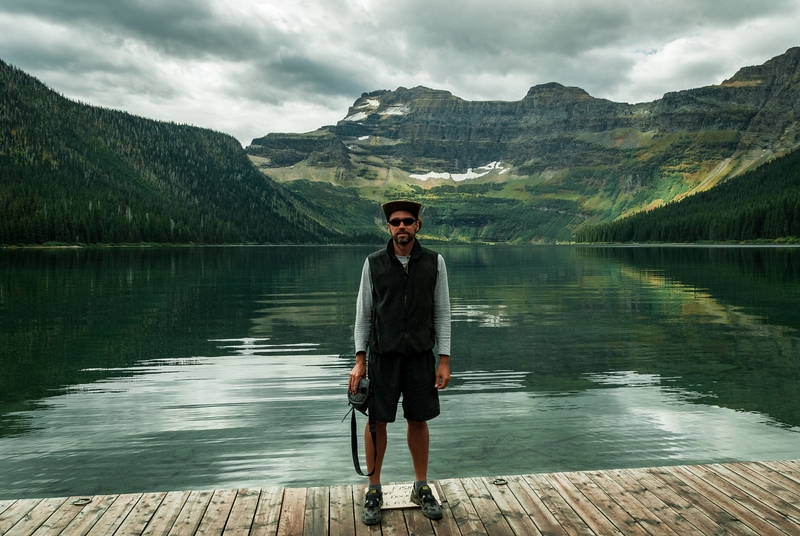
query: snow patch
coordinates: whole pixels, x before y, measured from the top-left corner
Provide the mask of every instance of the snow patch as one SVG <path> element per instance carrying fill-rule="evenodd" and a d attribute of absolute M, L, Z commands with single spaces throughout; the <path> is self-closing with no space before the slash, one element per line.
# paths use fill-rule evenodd
<path fill-rule="evenodd" d="M 476 172 L 470 167 L 466 173 L 457 174 L 453 174 L 445 172 L 429 172 L 425 174 L 412 174 L 408 177 L 422 181 L 435 178 L 440 179 L 451 179 L 458 182 L 465 180 L 479 178 L 488 174 L 492 171 L 498 171 L 500 175 L 506 172 L 511 168 L 504 168 L 499 161 L 495 161 L 486 165 L 478 167 Z"/>
<path fill-rule="evenodd" d="M 361 121 L 367 118 L 368 114 L 364 112 L 358 112 L 356 113 L 351 115 L 345 118 L 344 121 Z"/>
<path fill-rule="evenodd" d="M 442 173 L 433 172 L 429 172 L 425 175 L 413 174 L 409 175 L 412 179 L 425 180 L 435 178 L 440 178 L 444 179 L 451 178 L 451 174 L 446 172 Z"/>
<path fill-rule="evenodd" d="M 366 99 L 368 100 L 364 103 L 358 106 L 357 108 L 367 108 L 365 107 L 375 108 L 379 107 L 380 103 L 380 101 L 375 99 Z"/>
<path fill-rule="evenodd" d="M 397 105 L 392 105 L 386 108 L 380 115 L 404 115 L 410 112 L 409 106 L 402 104 L 395 104 Z"/>
<path fill-rule="evenodd" d="M 461 181 L 469 179 L 479 178 L 489 173 L 489 170 L 482 173 L 478 173 L 474 172 L 472 168 L 469 168 L 467 172 L 462 174 L 451 174 L 451 178 L 455 181 Z"/>

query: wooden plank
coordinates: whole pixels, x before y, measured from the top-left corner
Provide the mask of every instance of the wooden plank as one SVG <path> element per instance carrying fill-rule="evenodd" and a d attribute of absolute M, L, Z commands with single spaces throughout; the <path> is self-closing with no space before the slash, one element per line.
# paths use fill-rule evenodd
<path fill-rule="evenodd" d="M 350 486 L 334 486 L 330 488 L 330 501 L 329 505 L 330 509 L 330 519 L 329 536 L 351 536 L 355 534 L 355 523 L 361 521 L 356 519 L 355 510 L 352 492 Z"/>
<path fill-rule="evenodd" d="M 793 470 L 799 473 L 800 475 L 800 460 L 796 459 L 794 460 L 783 460 L 782 463 L 788 467 L 793 468 Z"/>
<path fill-rule="evenodd" d="M 514 532 L 482 480 L 470 478 L 461 479 L 462 484 L 485 528 L 486 533 L 490 536 L 513 536 Z"/>
<path fill-rule="evenodd" d="M 8 500 L 0 500 L 0 515 L 2 515 L 4 511 L 13 505 L 17 500 L 15 499 L 12 499 Z"/>
<path fill-rule="evenodd" d="M 307 489 L 303 532 L 305 536 L 326 535 L 328 531 L 329 521 L 329 503 L 330 495 L 328 487 L 312 487 Z"/>
<path fill-rule="evenodd" d="M 284 496 L 277 533 L 279 536 L 301 536 L 303 533 L 306 496 L 306 489 L 288 488 L 284 490 Z"/>
<path fill-rule="evenodd" d="M 661 481 L 644 471 L 638 470 L 616 470 L 603 472 L 604 476 L 616 483 L 628 494 L 643 505 L 667 526 L 679 534 L 714 534 L 718 531 L 716 524 L 707 516 L 682 499 Z"/>
<path fill-rule="evenodd" d="M 421 536 L 435 536 L 435 532 L 432 523 L 438 523 L 438 521 L 432 521 L 424 516 L 420 508 L 413 508 L 403 510 L 407 530 L 410 535 Z"/>
<path fill-rule="evenodd" d="M 728 516 L 745 524 L 759 534 L 772 534 L 777 532 L 775 527 L 729 496 L 708 482 L 696 476 L 687 470 L 687 466 L 663 468 L 670 473 L 682 480 L 699 494 L 716 504 L 721 509 L 725 511 Z"/>
<path fill-rule="evenodd" d="M 226 536 L 248 536 L 253 526 L 257 508 L 258 507 L 261 490 L 257 489 L 239 489 L 236 494 L 233 505 L 227 520 L 223 534 Z"/>
<path fill-rule="evenodd" d="M 507 477 L 497 479 L 493 478 L 488 478 L 480 479 L 481 483 L 486 489 L 502 515 L 512 530 L 514 534 L 520 534 L 540 536 L 541 532 L 522 506 L 514 494 L 509 488 Z"/>
<path fill-rule="evenodd" d="M 647 532 L 642 526 L 639 519 L 633 517 L 629 511 L 624 508 L 607 493 L 593 480 L 589 477 L 588 473 L 580 472 L 564 473 L 564 475 L 610 522 L 624 534 L 639 536 L 646 536 Z M 660 523 L 649 511 L 642 516 L 653 521 L 653 525 Z M 638 510 L 643 512 L 644 508 L 639 505 Z M 628 501 L 629 505 L 633 506 L 634 502 Z"/>
<path fill-rule="evenodd" d="M 258 502 L 250 535 L 253 536 L 274 536 L 277 532 L 284 492 L 284 487 L 270 487 L 262 489 Z"/>
<path fill-rule="evenodd" d="M 618 483 L 605 471 L 598 471 L 581 474 L 590 480 L 612 500 L 631 516 L 635 523 L 643 528 L 646 533 L 664 535 L 677 536 L 677 532 L 668 524 L 661 520 L 659 516 L 649 508 L 648 497 L 641 493 L 637 495 L 629 492 Z M 699 533 L 696 528 L 686 522 L 680 534 Z"/>
<path fill-rule="evenodd" d="M 354 504 L 355 526 L 355 532 L 356 536 L 368 536 L 381 535 L 381 524 L 368 526 L 361 522 L 361 516 L 366 493 L 367 485 L 365 484 L 358 484 L 351 486 L 351 491 Z"/>
<path fill-rule="evenodd" d="M 685 471 L 717 488 L 723 496 L 731 499 L 751 512 L 756 517 L 769 523 L 775 528 L 790 534 L 796 533 L 798 526 L 782 512 L 778 509 L 791 506 L 768 493 L 759 493 L 757 497 L 748 492 L 752 485 L 745 482 L 735 484 L 716 473 L 711 466 L 700 465 L 685 467 Z M 776 501 L 780 501 L 776 507 Z"/>
<path fill-rule="evenodd" d="M 569 478 L 568 473 L 555 473 L 544 476 L 578 515 L 595 534 L 622 534 L 619 528 L 614 525 L 600 510 L 587 499 Z"/>
<path fill-rule="evenodd" d="M 57 510 L 43 522 L 35 532 L 33 532 L 33 536 L 41 536 L 58 535 L 73 521 L 86 505 L 74 503 L 84 498 L 76 496 L 65 499 Z"/>
<path fill-rule="evenodd" d="M 72 536 L 85 536 L 117 499 L 118 495 L 93 496 L 90 503 L 80 508 L 78 513 L 67 526 L 63 528 L 61 534 Z"/>
<path fill-rule="evenodd" d="M 202 518 L 195 534 L 197 536 L 202 536 L 211 535 L 218 536 L 224 531 L 225 525 L 232 508 L 236 495 L 236 489 L 229 490 L 215 490 Z"/>
<path fill-rule="evenodd" d="M 37 530 L 47 519 L 53 515 L 67 499 L 63 498 L 54 498 L 44 499 L 39 502 L 21 518 L 9 529 L 3 532 L 3 536 L 28 536 Z"/>
<path fill-rule="evenodd" d="M 794 470 L 793 466 L 785 464 L 785 462 L 759 462 L 759 464 L 771 469 L 782 475 L 784 477 L 789 479 L 793 481 L 798 485 L 800 485 L 800 472 Z"/>
<path fill-rule="evenodd" d="M 431 523 L 436 536 L 461 536 L 461 532 L 459 528 L 446 496 L 439 482 L 434 480 L 433 486 L 437 488 L 438 495 L 441 501 L 443 517 L 442 519 Z"/>
<path fill-rule="evenodd" d="M 382 513 L 380 526 L 382 536 L 408 536 L 409 533 L 405 523 L 405 518 L 401 509 L 391 509 L 387 510 L 383 510 Z"/>
<path fill-rule="evenodd" d="M 594 481 L 585 473 L 564 473 L 565 477 L 600 511 L 620 532 L 637 536 L 646 536 L 647 532 L 637 520 Z M 645 516 L 658 524 L 658 520 L 648 511 Z"/>
<path fill-rule="evenodd" d="M 181 511 L 190 495 L 190 491 L 171 491 L 166 494 L 154 514 L 150 522 L 147 526 L 142 536 L 167 536 L 175 523 Z"/>
<path fill-rule="evenodd" d="M 140 536 L 149 523 L 166 495 L 165 491 L 158 493 L 149 493 L 143 494 L 134 507 L 115 533 L 115 536 Z"/>
<path fill-rule="evenodd" d="M 553 486 L 551 482 L 543 475 L 528 475 L 524 477 L 526 481 L 534 492 L 552 515 L 566 532 L 571 536 L 589 535 L 594 534 L 590 528 Z"/>
<path fill-rule="evenodd" d="M 790 493 L 794 500 L 784 499 L 795 504 L 796 498 L 800 497 L 800 483 L 769 467 L 758 463 L 744 463 L 739 465 L 742 469 L 750 474 L 758 474 L 762 479 L 767 481 L 773 486 L 786 491 L 780 491 L 782 499 L 784 493 Z"/>
<path fill-rule="evenodd" d="M 753 493 L 763 494 L 765 492 L 781 501 L 778 505 L 784 503 L 788 505 L 786 515 L 793 518 L 796 523 L 800 516 L 800 495 L 794 493 L 781 485 L 778 479 L 774 476 L 767 476 L 762 473 L 753 470 L 744 464 L 731 464 L 729 465 L 721 466 L 713 465 L 714 470 L 737 485 L 741 484 L 752 488 Z"/>
<path fill-rule="evenodd" d="M 180 511 L 168 535 L 173 536 L 193 535 L 197 530 L 205 514 L 207 508 L 213 496 L 213 491 L 207 490 L 201 490 L 197 491 L 192 491 Z"/>
<path fill-rule="evenodd" d="M 629 469 L 620 472 L 631 475 L 638 482 L 647 487 L 648 492 L 652 493 L 695 527 L 705 534 L 716 534 L 721 530 L 738 533 L 755 534 L 746 527 L 739 523 L 736 531 L 730 531 L 726 519 L 711 519 L 709 512 L 720 510 L 717 506 L 703 498 L 693 497 L 692 494 L 697 495 L 695 491 L 683 482 L 668 474 L 663 475 L 665 479 L 674 479 L 676 487 L 678 483 L 691 493 L 682 495 L 677 488 L 669 485 L 662 479 L 655 476 L 650 470 L 644 469 L 635 470 Z M 708 505 L 707 509 L 698 508 L 698 503 L 704 503 Z"/>
<path fill-rule="evenodd" d="M 4 534 L 7 531 L 23 518 L 40 503 L 44 499 L 23 499 L 16 501 L 10 506 L 4 510 L 2 514 L 0 514 L 0 534 Z"/>
<path fill-rule="evenodd" d="M 117 529 L 124 521 L 142 495 L 143 494 L 122 494 L 117 496 L 110 506 L 105 510 L 97 521 L 87 533 L 87 535 L 96 536 L 106 536 L 114 533 Z"/>
<path fill-rule="evenodd" d="M 681 501 L 687 500 L 695 508 L 707 515 L 721 530 L 731 534 L 746 534 L 752 536 L 759 534 L 735 516 L 708 498 L 702 490 L 697 490 L 667 468 L 659 468 L 647 469 L 647 472 L 662 481 L 675 492 L 675 496 Z M 695 526 L 700 525 L 693 519 Z"/>
<path fill-rule="evenodd" d="M 520 476 L 509 476 L 505 478 L 507 482 L 506 488 L 513 494 L 523 510 L 531 519 L 541 534 L 549 536 L 566 536 L 568 533 L 548 509 L 526 481 Z"/>
<path fill-rule="evenodd" d="M 446 499 L 454 519 L 460 531 L 463 536 L 474 536 L 486 534 L 486 530 L 481 522 L 480 517 L 471 501 L 460 480 L 455 479 L 439 480 L 439 486 Z"/>

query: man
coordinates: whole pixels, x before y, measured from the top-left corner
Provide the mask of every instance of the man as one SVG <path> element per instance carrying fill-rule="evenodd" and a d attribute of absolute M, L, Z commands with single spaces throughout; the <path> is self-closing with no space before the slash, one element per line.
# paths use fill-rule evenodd
<path fill-rule="evenodd" d="M 412 457 L 415 479 L 410 500 L 421 506 L 423 514 L 430 519 L 442 519 L 442 511 L 427 482 L 429 443 L 428 421 L 439 414 L 438 390 L 446 387 L 450 379 L 450 308 L 446 266 L 440 255 L 421 246 L 415 237 L 422 225 L 419 215 L 421 204 L 409 201 L 394 201 L 382 205 L 391 237 L 386 248 L 369 255 L 363 267 L 357 305 L 355 329 L 356 362 L 350 373 L 349 390 L 354 393 L 359 381 L 368 371 L 374 395 L 374 414 L 369 416 L 377 422 L 376 446 L 372 444 L 372 437 L 367 428 L 365 435 L 367 467 L 371 474 L 361 520 L 368 525 L 378 524 L 381 518 L 382 494 L 380 475 L 386 447 L 386 423 L 395 421 L 398 402 L 402 393 L 403 417 L 408 421 L 407 442 Z M 439 355 L 438 367 L 432 350 L 436 345 Z"/>

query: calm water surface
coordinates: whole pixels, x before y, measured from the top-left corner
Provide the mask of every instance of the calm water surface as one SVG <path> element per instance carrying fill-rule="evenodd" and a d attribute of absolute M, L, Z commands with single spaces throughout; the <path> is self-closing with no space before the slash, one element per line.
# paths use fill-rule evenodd
<path fill-rule="evenodd" d="M 24 251 L 0 251 L 0 499 L 108 493 L 280 485 L 309 486 L 360 482 L 352 468 L 344 391 L 352 358 L 352 331 L 360 267 L 372 247 L 265 247 Z M 451 247 L 437 247 L 448 263 L 453 310 L 453 381 L 442 395 L 442 415 L 432 422 L 430 478 L 440 478 L 748 460 L 800 458 L 800 250 L 796 248 L 696 247 Z M 412 478 L 403 424 L 391 425 L 384 480 L 400 481 Z"/>

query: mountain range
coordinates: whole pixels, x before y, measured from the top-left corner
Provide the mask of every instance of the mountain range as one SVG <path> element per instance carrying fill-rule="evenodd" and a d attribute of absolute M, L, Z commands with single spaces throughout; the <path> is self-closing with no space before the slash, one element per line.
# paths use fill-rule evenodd
<path fill-rule="evenodd" d="M 387 237 L 379 205 L 389 199 L 410 198 L 424 203 L 422 238 L 426 241 L 452 243 L 566 241 L 576 237 L 618 236 L 588 230 L 660 207 L 737 180 L 751 170 L 800 146 L 800 48 L 793 48 L 760 66 L 745 67 L 721 84 L 667 94 L 652 103 L 627 104 L 591 97 L 584 90 L 553 83 L 534 86 L 519 102 L 468 102 L 445 91 L 421 87 L 373 91 L 358 97 L 339 122 L 305 134 L 271 133 L 255 140 L 245 149 L 227 133 L 147 119 L 66 99 L 20 69 L 0 62 L 0 244 L 245 243 L 379 243 Z M 772 218 L 770 228 L 795 229 Z M 738 197 L 756 195 L 742 188 L 733 190 Z M 794 188 L 792 180 L 782 180 L 781 189 Z M 753 185 L 770 180 L 766 171 Z"/>
<path fill-rule="evenodd" d="M 448 92 L 421 87 L 362 93 L 339 122 L 306 134 L 271 134 L 252 140 L 246 151 L 262 172 L 311 201 L 326 187 L 329 191 L 345 190 L 361 199 L 381 200 L 407 196 L 426 203 L 426 231 L 431 238 L 448 241 L 510 241 L 567 240 L 578 229 L 659 207 L 712 187 L 800 146 L 800 47 L 795 47 L 759 66 L 745 67 L 718 85 L 669 93 L 656 101 L 636 104 L 618 103 L 590 96 L 584 90 L 555 83 L 533 86 L 520 101 L 466 101 Z"/>

